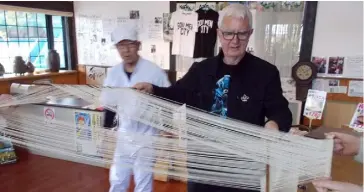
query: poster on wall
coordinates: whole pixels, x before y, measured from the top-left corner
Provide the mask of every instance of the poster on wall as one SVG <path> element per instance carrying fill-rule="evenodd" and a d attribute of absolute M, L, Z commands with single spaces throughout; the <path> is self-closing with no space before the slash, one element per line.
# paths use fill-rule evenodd
<path fill-rule="evenodd" d="M 325 91 L 321 91 L 317 90 L 309 89 L 308 93 L 304 110 L 304 116 L 305 116 L 310 119 L 321 119 L 322 117 L 323 111 L 325 106 L 327 93 Z"/>
<path fill-rule="evenodd" d="M 356 108 L 355 112 L 351 120 L 349 127 L 361 132 L 363 132 L 363 123 L 364 119 L 362 118 L 364 118 L 363 109 L 364 105 L 363 103 L 359 103 Z"/>
<path fill-rule="evenodd" d="M 101 16 L 95 15 L 77 15 L 76 18 L 76 23 L 77 47 L 80 51 L 78 52 L 79 56 L 79 64 L 95 64 L 99 65 L 100 61 L 100 58 L 103 58 L 102 54 L 106 54 L 101 50 L 103 35 L 103 28 Z"/>
<path fill-rule="evenodd" d="M 102 85 L 106 76 L 106 71 L 107 71 L 105 67 L 87 66 L 86 67 L 86 84 L 91 85 Z"/>
<path fill-rule="evenodd" d="M 167 42 L 172 42 L 173 38 L 173 29 L 170 25 L 171 15 L 170 13 L 163 13 L 163 40 Z"/>
<path fill-rule="evenodd" d="M 148 27 L 148 39 L 153 41 L 154 40 L 162 40 L 163 38 L 163 18 L 161 17 L 154 17 L 149 20 Z"/>

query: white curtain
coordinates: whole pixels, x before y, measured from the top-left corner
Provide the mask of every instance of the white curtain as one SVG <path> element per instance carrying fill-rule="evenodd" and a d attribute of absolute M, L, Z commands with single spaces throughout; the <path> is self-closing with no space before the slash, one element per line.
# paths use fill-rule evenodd
<path fill-rule="evenodd" d="M 299 57 L 301 40 L 302 30 L 302 21 L 303 13 L 302 11 L 292 12 L 280 12 L 273 11 L 269 12 L 256 12 L 255 14 L 253 38 L 255 42 L 250 45 L 253 50 L 253 54 L 277 66 L 280 72 L 281 77 L 291 77 L 291 68 L 294 64 L 298 62 Z"/>
<path fill-rule="evenodd" d="M 256 10 L 252 10 L 253 18 L 253 25 L 254 31 L 252 36 L 248 45 L 248 50 L 253 50 L 252 54 L 269 62 L 277 67 L 280 72 L 283 92 L 284 96 L 289 100 L 295 100 L 296 96 L 296 88 L 295 83 L 291 76 L 291 70 L 294 64 L 298 62 L 299 58 L 302 34 L 303 8 L 303 4 L 295 9 L 289 9 L 276 6 L 275 8 L 267 9 L 262 11 Z"/>

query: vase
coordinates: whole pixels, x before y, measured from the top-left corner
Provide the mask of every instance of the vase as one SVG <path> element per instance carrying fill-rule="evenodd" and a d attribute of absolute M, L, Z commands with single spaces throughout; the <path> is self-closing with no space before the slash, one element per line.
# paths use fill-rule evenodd
<path fill-rule="evenodd" d="M 29 59 L 26 65 L 27 67 L 27 72 L 30 73 L 34 73 L 35 69 L 34 65 L 31 63 L 30 59 Z"/>
<path fill-rule="evenodd" d="M 48 54 L 47 63 L 48 68 L 50 72 L 59 72 L 60 66 L 60 57 L 56 50 L 49 50 Z"/>
<path fill-rule="evenodd" d="M 13 73 L 17 74 L 21 74 L 21 75 L 27 72 L 27 67 L 25 63 L 25 62 L 21 56 L 16 56 L 14 60 L 13 71 Z"/>
<path fill-rule="evenodd" d="M 0 76 L 3 76 L 5 74 L 5 70 L 4 66 L 0 63 Z"/>

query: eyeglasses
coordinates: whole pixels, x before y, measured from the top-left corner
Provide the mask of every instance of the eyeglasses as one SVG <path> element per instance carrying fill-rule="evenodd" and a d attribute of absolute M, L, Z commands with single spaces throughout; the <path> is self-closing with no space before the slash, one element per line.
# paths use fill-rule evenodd
<path fill-rule="evenodd" d="M 248 30 L 248 31 L 233 33 L 235 32 L 228 32 L 222 31 L 223 38 L 226 40 L 232 40 L 236 35 L 238 39 L 239 40 L 243 41 L 248 39 L 251 33 L 251 30 Z"/>
<path fill-rule="evenodd" d="M 123 51 L 127 50 L 128 49 L 136 49 L 138 47 L 138 43 L 136 42 L 129 42 L 131 43 L 127 43 L 117 44 L 116 46 L 117 48 L 122 50 Z"/>

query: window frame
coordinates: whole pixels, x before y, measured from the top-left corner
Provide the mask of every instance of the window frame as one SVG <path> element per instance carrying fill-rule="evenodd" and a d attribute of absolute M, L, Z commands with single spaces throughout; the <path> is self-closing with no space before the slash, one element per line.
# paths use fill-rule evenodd
<path fill-rule="evenodd" d="M 69 47 L 70 39 L 68 31 L 68 21 L 67 17 L 63 16 L 61 16 L 62 26 L 63 50 L 64 54 L 64 63 L 65 65 L 60 67 L 60 70 L 66 70 L 70 69 L 70 56 L 71 56 Z M 54 49 L 55 41 L 53 31 L 53 16 L 57 16 L 59 15 L 52 15 L 44 14 L 45 18 L 45 27 L 47 31 L 47 38 L 48 50 Z M 5 23 L 1 26 L 5 27 L 6 31 L 6 37 L 8 37 L 8 27 L 11 26 L 16 26 L 17 30 L 18 40 L 18 45 L 20 41 L 19 38 L 19 27 L 24 27 L 20 25 L 19 26 L 17 22 L 16 25 L 10 25 L 6 23 Z M 0 10 L 0 14 L 3 14 L 6 22 L 6 11 L 13 11 L 11 10 Z M 23 12 L 21 11 L 14 11 L 15 12 L 15 16 L 16 22 L 18 19 L 18 12 Z M 44 59 L 43 57 L 43 61 L 42 65 L 46 65 L 46 60 L 47 56 L 46 54 Z M 8 45 L 9 47 L 9 39 L 5 39 L 7 40 L 5 41 Z M 31 13 L 38 14 L 38 12 L 24 12 L 27 13 Z M 27 29 L 28 31 L 30 26 L 27 22 Z M 29 36 L 29 31 L 28 32 L 27 36 Z M 39 28 L 38 24 L 36 27 Z M 28 44 L 29 42 L 29 37 L 28 38 Z M 29 52 L 29 57 L 31 57 Z M 8 57 L 11 59 L 10 55 Z M 28 59 L 24 58 L 22 58 L 26 60 Z M 39 13 L 42 14 L 44 13 Z"/>

